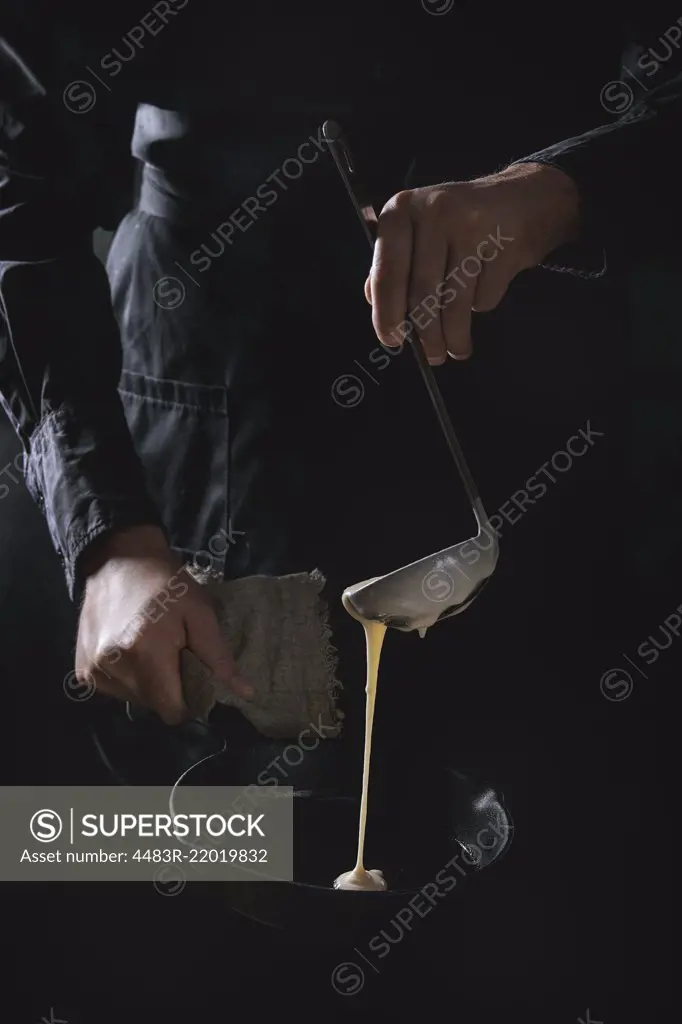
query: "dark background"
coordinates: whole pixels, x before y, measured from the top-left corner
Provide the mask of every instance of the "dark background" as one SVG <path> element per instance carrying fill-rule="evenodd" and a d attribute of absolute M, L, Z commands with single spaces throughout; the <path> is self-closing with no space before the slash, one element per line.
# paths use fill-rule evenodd
<path fill-rule="evenodd" d="M 664 785 L 667 775 L 669 683 L 679 679 L 681 641 L 664 652 L 643 679 L 626 661 L 682 600 L 674 502 L 679 485 L 679 360 L 663 355 L 655 372 L 644 373 L 642 353 L 651 335 L 675 337 L 675 320 L 660 302 L 634 320 L 632 296 L 645 278 L 616 273 L 593 283 L 536 269 L 517 278 L 500 309 L 475 320 L 473 360 L 444 367 L 439 377 L 487 509 L 494 512 L 587 423 L 604 434 L 521 518 L 502 529 L 501 558 L 494 580 L 466 615 L 435 628 L 427 637 L 389 635 L 382 668 L 376 740 L 404 744 L 405 772 L 426 749 L 503 791 L 516 825 L 514 846 L 471 904 L 429 916 L 391 953 L 385 975 L 370 977 L 361 995 L 344 998 L 333 992 L 328 979 L 340 957 L 273 947 L 258 927 L 226 921 L 186 890 L 177 900 L 164 900 L 150 887 L 2 887 L 6 975 L 20 995 L 13 1021 L 36 1021 L 51 1008 L 70 1023 L 104 1020 L 216 1020 L 270 998 L 275 1009 L 309 1016 L 372 1006 L 399 1021 L 434 1003 L 453 1019 L 575 1021 L 590 1009 L 594 1021 L 662 1020 L 669 1003 L 672 819 Z M 415 76 L 414 109 L 394 112 L 408 149 L 420 155 L 413 168 L 413 184 L 468 178 L 609 119 L 599 102 L 603 83 L 618 78 L 623 22 L 603 10 L 547 9 L 526 14 L 458 4 L 447 16 L 423 16 L 414 52 L 405 54 L 404 71 Z M 408 354 L 379 371 L 368 358 L 376 346 L 361 292 L 367 265 L 361 239 L 349 215 L 338 250 L 355 297 L 330 332 L 322 388 L 360 364 L 373 375 L 357 408 L 329 407 L 329 456 L 323 496 L 310 484 L 322 518 L 334 495 L 346 508 L 345 530 L 334 537 L 334 561 L 346 565 L 346 582 L 387 571 L 468 535 L 467 511 Z M 4 692 L 4 777 L 19 782 L 96 780 L 96 768 L 60 681 L 71 666 L 75 617 L 64 601 L 60 570 L 39 515 L 20 484 L 0 503 L 0 677 Z M 606 699 L 599 686 L 604 671 L 620 666 L 632 672 L 634 692 L 621 702 Z M 355 136 L 358 152 L 380 180 L 384 157 L 365 127 Z M 460 44 L 445 54 L 439 24 L 458 18 Z M 0 424 L 0 466 L 12 460 L 17 446 L 6 423 Z M 677 16 L 648 12 L 652 43 Z M 354 456 L 368 438 L 379 454 L 375 471 Z M 427 89 L 417 56 L 429 47 L 431 78 Z M 346 640 L 360 666 L 363 641 L 359 629 Z"/>

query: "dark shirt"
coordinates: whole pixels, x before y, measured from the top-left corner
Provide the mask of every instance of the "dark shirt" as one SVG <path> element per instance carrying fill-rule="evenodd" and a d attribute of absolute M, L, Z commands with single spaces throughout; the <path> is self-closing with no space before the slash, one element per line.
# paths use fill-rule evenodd
<path fill-rule="evenodd" d="M 375 119 L 396 123 L 383 134 L 389 140 L 410 130 L 409 86 L 416 66 L 394 42 L 374 30 L 389 7 L 369 4 L 361 33 L 342 5 L 324 6 L 323 17 L 293 17 L 282 5 L 259 3 L 238 22 L 199 0 L 169 0 L 150 9 L 130 2 L 98 8 L 81 0 L 65 7 L 38 0 L 7 4 L 0 49 L 0 398 L 27 451 L 27 487 L 44 510 L 73 595 L 79 592 L 79 556 L 104 531 L 161 520 L 149 497 L 117 394 L 122 358 L 104 272 L 92 253 L 91 234 L 96 225 L 113 226 L 130 201 L 130 139 L 135 156 L 152 167 L 159 187 L 190 202 L 203 201 L 227 211 L 300 146 L 328 115 L 344 118 L 351 110 L 370 106 Z M 680 221 L 672 122 L 679 123 L 680 77 L 669 86 L 650 91 L 622 118 L 531 157 L 550 161 L 572 174 L 582 193 L 587 229 L 608 252 L 613 245 L 636 252 L 661 230 L 672 241 Z M 429 20 L 416 2 L 412 22 L 403 27 L 413 41 Z M 433 90 L 443 60 L 432 54 Z M 253 140 L 269 140 L 254 157 Z"/>
<path fill-rule="evenodd" d="M 682 200 L 676 154 L 680 140 L 682 83 L 682 74 L 678 73 L 650 90 L 622 116 L 596 129 L 558 143 L 522 159 L 555 166 L 569 174 L 579 187 L 583 212 L 583 242 L 554 254 L 550 269 L 565 269 L 589 276 L 600 276 L 610 263 L 623 265 L 636 262 L 643 254 L 648 262 L 680 265 L 679 228 L 681 223 Z M 612 96 L 627 102 L 629 94 L 621 92 L 625 79 L 612 83 Z"/>
<path fill-rule="evenodd" d="M 237 18 L 206 0 L 170 0 L 153 6 L 131 2 L 101 8 L 72 0 L 66 6 L 25 0 L 6 5 L 0 56 L 2 131 L 0 143 L 0 254 L 3 315 L 0 319 L 0 397 L 27 451 L 27 486 L 46 514 L 54 544 L 63 559 L 69 588 L 75 593 L 77 559 L 93 539 L 108 529 L 161 520 L 146 493 L 143 472 L 134 450 L 117 393 L 122 358 L 105 274 L 92 252 L 92 230 L 98 226 L 114 227 L 131 203 L 130 150 L 153 169 L 162 189 L 228 214 L 318 130 L 325 116 L 344 116 L 354 97 L 376 92 L 363 76 L 363 67 L 372 79 L 376 61 L 349 50 L 348 22 L 332 9 L 321 18 L 292 17 L 282 4 L 262 3 Z"/>

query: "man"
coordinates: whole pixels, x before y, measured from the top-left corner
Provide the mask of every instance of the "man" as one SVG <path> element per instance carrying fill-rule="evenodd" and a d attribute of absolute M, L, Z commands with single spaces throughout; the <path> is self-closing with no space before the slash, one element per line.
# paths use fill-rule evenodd
<path fill-rule="evenodd" d="M 62 58 L 50 64 L 25 7 L 12 25 L 2 52 L 4 181 L 0 233 L 3 315 L 1 390 L 5 407 L 28 452 L 26 483 L 45 512 L 73 599 L 82 600 L 75 670 L 105 693 L 154 709 L 167 724 L 186 717 L 179 675 L 179 651 L 187 646 L 240 694 L 249 694 L 248 682 L 239 680 L 200 588 L 192 584 L 155 624 L 138 614 L 168 588 L 168 581 L 221 530 L 237 528 L 249 538 L 251 554 L 237 570 L 280 572 L 302 567 L 323 527 L 294 483 L 311 465 L 310 451 L 295 459 L 311 422 L 304 388 L 295 390 L 296 369 L 314 355 L 315 328 L 291 368 L 292 349 L 276 343 L 284 321 L 293 331 L 290 285 L 277 286 L 287 253 L 280 231 L 315 205 L 272 203 L 272 213 L 246 228 L 234 211 L 261 184 L 299 148 L 328 113 L 351 116 L 367 95 L 361 80 L 340 88 L 327 67 L 331 51 L 310 51 L 286 18 L 268 28 L 275 47 L 244 45 L 216 68 L 223 74 L 221 103 L 206 104 L 206 91 L 187 96 L 167 72 L 204 46 L 211 20 L 176 3 L 137 23 L 98 63 L 121 74 L 121 92 L 105 93 L 87 126 L 67 106 L 78 103 L 77 72 L 97 51 L 91 36 L 74 34 L 80 44 L 60 51 L 54 15 L 44 13 L 43 34 Z M 514 276 L 574 243 L 593 242 L 585 257 L 567 255 L 573 269 L 601 273 L 603 262 L 591 263 L 593 247 L 640 253 L 662 238 L 673 241 L 680 218 L 671 147 L 680 107 L 679 79 L 648 94 L 643 104 L 616 123 L 538 153 L 485 178 L 399 192 L 384 208 L 367 293 L 378 338 L 394 348 L 407 310 L 412 311 L 432 364 L 471 354 L 471 313 L 496 307 Z M 88 248 L 91 229 L 103 221 L 107 187 L 126 148 L 124 127 L 137 102 L 133 155 L 146 163 L 141 208 L 124 223 L 112 247 L 109 267 L 123 344 L 123 360 L 104 278 Z M 315 53 L 314 71 L 325 83 L 295 127 L 290 114 L 312 69 L 280 56 L 292 48 L 299 55 Z M 168 300 L 168 280 L 184 254 L 183 272 L 203 259 L 206 277 L 183 285 L 183 301 Z M 478 261 L 471 285 L 443 288 L 468 256 Z M 287 87 L 266 100 L 253 88 L 265 71 L 276 83 L 275 65 Z M 232 150 L 216 161 L 201 157 L 216 146 L 216 118 Z M 49 333 L 38 325 L 35 295 L 48 296 L 51 314 Z M 278 530 L 273 527 L 272 503 L 285 492 L 291 500 Z M 264 133 L 272 144 L 251 166 L 253 139 Z M 84 300 L 77 317 L 66 298 L 76 279 Z M 230 572 L 224 537 L 212 564 L 220 573 Z M 324 281 L 309 282 L 311 306 L 319 303 Z M 277 381 L 285 366 L 291 393 L 278 392 Z M 244 233 L 233 249 L 224 243 L 232 228 Z M 232 465 L 225 464 L 228 419 Z M 209 224 L 223 228 L 218 239 L 205 233 Z M 57 174 L 50 148 L 61 153 Z M 305 273 L 315 275 L 314 253 Z M 272 305 L 259 302 L 265 288 Z M 281 551 L 271 542 L 281 532 Z"/>

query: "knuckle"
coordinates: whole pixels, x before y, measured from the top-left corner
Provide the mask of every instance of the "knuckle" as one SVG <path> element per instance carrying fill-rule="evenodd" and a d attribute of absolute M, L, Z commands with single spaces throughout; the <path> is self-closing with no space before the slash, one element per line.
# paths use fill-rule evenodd
<path fill-rule="evenodd" d="M 455 196 L 454 194 L 441 187 L 433 187 L 425 191 L 423 198 L 424 205 L 427 211 L 441 213 L 443 208 L 449 206 Z"/>
<path fill-rule="evenodd" d="M 481 206 L 470 198 L 466 205 L 464 213 L 464 223 L 472 240 L 472 247 L 480 240 L 480 234 L 487 222 L 487 217 L 485 212 Z"/>
<path fill-rule="evenodd" d="M 86 675 L 91 677 L 98 672 L 103 672 L 115 662 L 115 647 L 107 644 L 97 648 L 92 659 L 92 663 L 84 667 L 82 674 L 85 679 Z"/>
<path fill-rule="evenodd" d="M 146 618 L 142 611 L 134 615 L 126 624 L 121 633 L 122 639 L 129 645 L 133 643 L 143 630 L 145 624 Z"/>
<path fill-rule="evenodd" d="M 402 217 L 405 213 L 411 209 L 413 200 L 414 190 L 402 190 L 390 198 L 383 208 L 381 215 L 382 218 L 394 218 L 397 216 Z"/>
<path fill-rule="evenodd" d="M 459 211 L 471 207 L 473 197 L 470 187 L 465 184 L 448 182 L 436 185 L 424 190 L 424 199 L 426 207 L 441 209 L 445 208 L 450 209 L 456 207 Z"/>
<path fill-rule="evenodd" d="M 139 638 L 135 644 L 128 652 L 128 662 L 135 665 L 139 670 L 143 670 L 147 674 L 154 670 L 170 647 L 165 638 L 160 639 L 144 635 Z"/>
<path fill-rule="evenodd" d="M 98 669 L 104 672 L 113 672 L 115 675 L 115 668 L 123 660 L 123 650 L 120 644 L 119 645 L 109 646 L 101 651 L 98 656 L 96 664 Z"/>
<path fill-rule="evenodd" d="M 445 213 L 455 218 L 461 234 L 479 226 L 487 219 L 486 211 L 477 194 L 471 186 L 465 183 L 450 183 L 430 189 L 425 205 L 435 215 L 440 216 Z"/>

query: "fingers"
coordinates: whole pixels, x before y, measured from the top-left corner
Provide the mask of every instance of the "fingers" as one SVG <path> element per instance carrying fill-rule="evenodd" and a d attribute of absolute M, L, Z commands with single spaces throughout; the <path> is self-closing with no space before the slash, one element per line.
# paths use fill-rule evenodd
<path fill-rule="evenodd" d="M 390 200 L 383 209 L 378 222 L 378 230 L 372 267 L 369 278 L 369 299 L 372 305 L 372 317 L 374 329 L 380 341 L 388 347 L 399 347 L 403 339 L 399 329 L 404 322 L 408 305 L 408 292 L 410 281 L 410 268 L 412 260 L 413 230 L 411 221 L 409 193 L 399 193 Z"/>
<path fill-rule="evenodd" d="M 407 309 L 419 335 L 430 363 L 434 365 L 441 365 L 446 359 L 446 345 L 441 318 L 441 304 L 438 294 L 438 288 L 445 279 L 448 251 L 444 236 L 437 223 L 427 217 L 416 227 L 412 260 L 412 269 L 409 286 Z"/>
<path fill-rule="evenodd" d="M 466 359 L 471 355 L 472 347 L 471 333 L 472 309 L 473 298 L 475 294 L 476 280 L 465 277 L 457 261 L 457 254 L 452 248 L 448 254 L 448 270 L 443 282 L 447 285 L 447 290 L 443 292 L 441 319 L 445 347 L 448 354 L 455 359 Z"/>
<path fill-rule="evenodd" d="M 112 677 L 100 669 L 94 667 L 89 671 L 77 672 L 77 678 L 79 682 L 86 684 L 91 691 L 123 701 L 137 700 L 134 690 L 123 681 Z"/>
<path fill-rule="evenodd" d="M 234 660 L 221 634 L 216 615 L 209 603 L 192 606 L 187 612 L 186 622 L 187 638 L 187 647 L 199 658 L 215 677 L 226 684 L 240 697 L 247 699 L 253 697 L 253 688 L 238 676 Z"/>
<path fill-rule="evenodd" d="M 365 284 L 365 295 L 373 308 L 373 324 L 379 340 L 388 347 L 397 347 L 404 339 L 404 325 L 407 315 L 413 321 L 430 362 L 434 365 L 442 364 L 447 354 L 457 359 L 465 359 L 472 353 L 471 316 L 481 261 L 460 252 L 448 243 L 448 233 L 444 228 L 445 208 L 442 194 L 430 191 L 425 195 L 407 192 L 399 193 L 386 204 L 379 219 L 378 235 L 371 272 Z"/>
<path fill-rule="evenodd" d="M 467 359 L 472 353 L 472 312 L 483 312 L 495 308 L 503 298 L 512 279 L 528 262 L 521 262 L 502 242 L 515 241 L 500 232 L 500 214 L 514 207 L 515 198 L 509 199 L 509 184 L 505 180 L 495 188 L 488 182 L 448 183 L 399 193 L 386 204 L 379 219 L 377 240 L 371 272 L 365 284 L 365 296 L 372 305 L 373 326 L 379 339 L 386 347 L 395 347 L 403 343 L 407 318 L 414 324 L 430 363 L 441 364 L 447 354 L 455 359 Z"/>
<path fill-rule="evenodd" d="M 89 671 L 78 672 L 78 676 L 95 687 L 99 693 L 151 709 L 157 713 L 165 723 L 171 725 L 178 724 L 188 718 L 188 709 L 184 701 L 179 666 L 179 651 L 177 647 L 149 648 L 138 646 L 133 654 L 129 649 L 118 662 L 115 676 L 105 671 L 101 664 L 105 657 L 99 657 L 99 665 L 93 665 Z"/>
<path fill-rule="evenodd" d="M 180 651 L 188 647 L 204 664 L 211 673 L 240 696 L 247 699 L 253 696 L 253 689 L 237 676 L 235 663 L 222 638 L 213 606 L 196 584 L 184 600 L 154 619 L 138 614 L 124 626 L 127 616 L 114 623 L 113 635 L 117 638 L 103 645 L 94 626 L 100 626 L 90 608 L 81 613 L 76 662 L 76 677 L 104 695 L 146 707 L 156 712 L 167 725 L 178 724 L 190 718 L 190 711 L 184 699 L 181 675 Z M 162 593 L 154 579 L 152 589 L 153 593 Z"/>
<path fill-rule="evenodd" d="M 136 675 L 135 680 L 138 701 L 155 711 L 167 725 L 177 725 L 188 719 L 189 711 L 184 699 L 180 671 L 180 660 L 179 651 L 167 654 L 165 658 L 158 653 L 139 653 L 137 657 Z"/>

